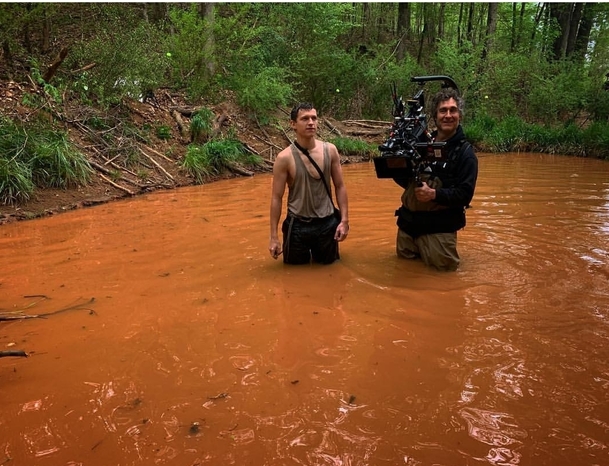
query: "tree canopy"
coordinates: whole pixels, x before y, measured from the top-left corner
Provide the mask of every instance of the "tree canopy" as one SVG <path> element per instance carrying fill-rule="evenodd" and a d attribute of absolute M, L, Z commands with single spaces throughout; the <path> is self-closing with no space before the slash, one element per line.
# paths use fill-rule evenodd
<path fill-rule="evenodd" d="M 286 3 L 0 3 L 0 78 L 22 80 L 25 74 L 69 95 L 101 104 L 162 87 L 183 89 L 193 98 L 216 98 L 231 91 L 242 106 L 259 118 L 278 105 L 287 105 L 300 100 L 313 101 L 321 111 L 339 117 L 381 118 L 388 114 L 391 100 L 389 88 L 394 82 L 405 95 L 415 91 L 410 76 L 439 74 L 453 76 L 466 100 L 468 115 L 504 118 L 515 114 L 530 122 L 559 123 L 582 117 L 604 121 L 609 117 L 609 93 L 604 87 L 609 69 L 609 5 L 601 3 L 306 3 Z"/>

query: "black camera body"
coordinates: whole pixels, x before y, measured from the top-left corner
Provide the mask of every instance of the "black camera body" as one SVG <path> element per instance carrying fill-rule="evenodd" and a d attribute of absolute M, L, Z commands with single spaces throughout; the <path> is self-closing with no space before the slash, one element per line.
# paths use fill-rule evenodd
<path fill-rule="evenodd" d="M 448 156 L 444 148 L 445 142 L 434 142 L 427 125 L 427 117 L 424 112 L 425 104 L 424 88 L 420 89 L 413 97 L 405 102 L 402 98 L 397 96 L 397 91 L 395 83 L 392 88 L 393 108 L 393 122 L 388 139 L 379 146 L 380 155 L 373 158 L 376 173 L 378 178 L 418 178 L 418 173 L 422 172 L 428 165 L 436 161 L 446 160 Z M 458 91 L 457 85 L 449 76 L 422 76 L 411 78 L 411 82 L 415 82 L 422 86 L 429 81 L 443 81 L 442 87 L 451 87 Z"/>

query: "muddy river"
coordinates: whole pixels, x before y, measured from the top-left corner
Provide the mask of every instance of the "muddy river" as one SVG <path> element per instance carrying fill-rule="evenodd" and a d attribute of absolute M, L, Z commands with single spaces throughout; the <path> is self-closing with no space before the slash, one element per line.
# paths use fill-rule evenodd
<path fill-rule="evenodd" d="M 28 358 L 0 358 L 0 466 L 250 465 L 255 466 L 323 465 L 344 466 L 459 466 L 463 465 L 590 466 L 609 463 L 609 162 L 536 154 L 479 155 L 481 173 L 466 228 L 459 233 L 460 271 L 439 273 L 395 256 L 395 217 L 401 191 L 392 181 L 377 179 L 371 163 L 343 166 L 350 202 L 351 235 L 341 246 L 341 261 L 329 266 L 285 266 L 268 254 L 270 174 L 164 192 L 0 227 L 0 314 L 41 317 L 0 322 L 0 351 L 26 351 Z"/>

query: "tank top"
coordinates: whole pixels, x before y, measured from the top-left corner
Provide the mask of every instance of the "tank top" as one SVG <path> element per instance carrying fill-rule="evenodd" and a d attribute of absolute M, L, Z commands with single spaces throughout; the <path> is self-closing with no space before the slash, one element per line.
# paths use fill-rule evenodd
<path fill-rule="evenodd" d="M 333 205 L 322 180 L 314 177 L 310 174 L 305 165 L 297 148 L 292 143 L 291 147 L 292 153 L 295 163 L 295 173 L 293 183 L 289 186 L 288 201 L 288 212 L 300 217 L 313 218 L 322 218 L 333 214 Z M 331 159 L 327 150 L 327 145 L 324 141 L 323 146 L 323 163 L 320 167 L 330 191 L 331 189 Z"/>

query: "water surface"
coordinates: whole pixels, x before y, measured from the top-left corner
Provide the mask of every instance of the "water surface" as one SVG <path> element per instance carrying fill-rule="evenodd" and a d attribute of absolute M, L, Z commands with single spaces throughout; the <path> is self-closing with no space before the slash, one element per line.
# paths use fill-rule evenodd
<path fill-rule="evenodd" d="M 330 266 L 287 267 L 268 256 L 270 174 L 165 192 L 0 227 L 0 313 L 49 314 L 45 318 L 0 322 L 0 350 L 24 349 L 30 358 L 0 358 L 0 465 L 100 465 L 402 465 L 415 466 L 506 465 L 557 466 L 609 465 L 609 162 L 536 154 L 480 155 L 480 177 L 466 228 L 459 233 L 460 271 L 440 273 L 395 257 L 395 217 L 402 190 L 390 180 L 377 180 L 372 163 L 343 166 L 350 200 L 351 233 L 341 247 L 341 261 Z"/>

